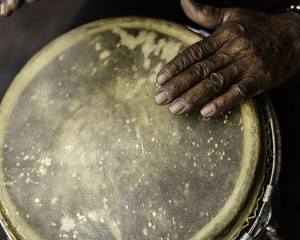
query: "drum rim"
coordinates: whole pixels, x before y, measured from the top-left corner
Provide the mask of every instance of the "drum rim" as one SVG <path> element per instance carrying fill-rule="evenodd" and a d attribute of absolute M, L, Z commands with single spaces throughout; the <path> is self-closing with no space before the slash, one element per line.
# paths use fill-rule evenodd
<path fill-rule="evenodd" d="M 137 27 L 144 29 L 153 30 L 167 34 L 180 40 L 187 44 L 191 44 L 202 39 L 201 37 L 192 32 L 185 27 L 179 24 L 161 19 L 138 17 L 119 17 L 100 20 L 86 24 L 71 31 L 61 36 L 47 45 L 30 59 L 20 72 L 15 78 L 5 95 L 0 106 L 0 130 L 5 130 L 7 123 L 10 118 L 10 114 L 14 108 L 18 98 L 36 73 L 46 64 L 55 57 L 64 49 L 63 44 L 67 42 L 72 42 L 71 46 L 85 37 L 79 34 L 85 30 L 86 36 L 100 31 L 108 29 L 115 25 Z M 236 202 L 236 198 L 240 198 L 238 192 L 241 191 L 241 185 L 243 185 L 243 181 L 237 181 L 238 183 L 234 188 L 233 192 L 219 213 L 201 230 L 191 239 L 197 239 L 203 235 L 214 236 L 216 231 L 220 232 L 224 231 L 219 225 L 223 226 L 224 218 L 230 217 L 230 221 L 236 220 L 236 212 L 226 209 L 231 206 Z M 245 125 L 244 128 L 245 130 L 244 141 L 249 142 L 253 138 L 252 133 L 260 135 L 260 123 L 255 109 L 253 114 L 254 102 L 251 100 L 240 105 L 241 109 L 242 118 Z M 6 206 L 12 204 L 3 202 L 2 196 L 0 196 L 0 205 L 1 209 L 0 218 L 2 218 L 7 226 L 7 230 L 18 237 L 23 239 L 21 232 L 16 232 L 17 226 L 12 222 L 13 218 L 8 216 L 9 212 Z M 256 141 L 252 141 L 251 149 L 255 150 L 257 162 L 261 151 L 259 138 L 255 138 Z M 239 178 L 245 178 L 248 174 L 246 170 L 240 172 Z M 243 153 L 242 166 L 246 162 L 250 162 Z M 3 146 L 4 142 L 3 138 L 0 134 L 0 145 Z M 41 58 L 47 59 L 42 64 L 38 60 Z M 256 173 L 259 164 L 256 162 L 254 168 Z M 240 202 L 240 206 L 245 203 L 246 199 Z M 244 212 L 242 205 L 237 208 Z M 0 179 L 3 183 L 3 177 L 1 173 Z M 244 144 L 244 147 L 249 148 L 249 145 Z M 249 185 L 247 192 L 251 192 Z M 53 46 L 57 49 L 53 51 Z M 219 219 L 216 224 L 215 219 Z M 22 224 L 27 224 L 24 220 Z M 254 157 L 252 153 L 251 159 Z M 3 151 L 0 148 L 0 153 Z M 2 164 L 0 161 L 0 168 Z M 50 48 L 52 51 L 48 51 Z M 30 69 L 36 69 L 33 71 Z M 244 149 L 244 152 L 248 150 Z M 25 79 L 25 81 L 20 79 Z M 245 194 L 243 194 L 245 199 Z"/>

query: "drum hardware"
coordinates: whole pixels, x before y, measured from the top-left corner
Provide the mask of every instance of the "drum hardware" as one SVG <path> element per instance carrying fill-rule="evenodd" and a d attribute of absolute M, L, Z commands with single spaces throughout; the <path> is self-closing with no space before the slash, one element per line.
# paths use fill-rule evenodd
<path fill-rule="evenodd" d="M 14 240 L 11 236 L 9 232 L 7 230 L 4 224 L 2 219 L 0 217 L 0 225 L 4 231 L 7 236 L 7 240 Z"/>
<path fill-rule="evenodd" d="M 186 25 L 187 28 L 192 31 L 202 36 L 203 37 L 207 37 L 211 34 L 209 32 L 203 29 L 199 29 L 192 27 L 188 25 Z"/>
<path fill-rule="evenodd" d="M 261 98 L 263 102 L 263 106 L 266 108 L 267 118 L 267 124 L 270 131 L 271 139 L 270 138 L 271 150 L 270 154 L 272 158 L 271 169 L 271 174 L 267 185 L 265 191 L 262 201 L 262 205 L 258 215 L 254 222 L 248 231 L 244 232 L 240 240 L 268 240 L 266 239 L 275 240 L 280 240 L 280 239 L 276 232 L 276 228 L 269 224 L 272 218 L 273 208 L 274 192 L 276 191 L 275 180 L 276 174 L 278 174 L 278 168 L 277 170 L 278 162 L 278 152 L 277 147 L 278 139 L 276 139 L 275 122 L 274 110 L 273 110 L 269 100 L 267 94 L 264 94 Z"/>

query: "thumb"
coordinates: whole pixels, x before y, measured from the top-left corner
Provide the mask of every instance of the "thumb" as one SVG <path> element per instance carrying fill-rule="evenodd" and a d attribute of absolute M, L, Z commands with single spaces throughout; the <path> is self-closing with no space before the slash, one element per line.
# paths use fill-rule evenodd
<path fill-rule="evenodd" d="M 214 29 L 220 26 L 228 20 L 230 16 L 230 8 L 218 8 L 207 5 L 201 5 L 197 3 L 193 0 L 181 0 L 181 5 L 185 13 L 192 21 L 205 28 L 212 29 Z"/>

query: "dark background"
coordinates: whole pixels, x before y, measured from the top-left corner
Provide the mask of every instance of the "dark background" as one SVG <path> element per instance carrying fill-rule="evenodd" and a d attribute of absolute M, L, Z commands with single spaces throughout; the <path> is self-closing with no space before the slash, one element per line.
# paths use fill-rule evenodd
<path fill-rule="evenodd" d="M 145 16 L 165 19 L 184 24 L 194 25 L 185 16 L 180 7 L 179 1 L 173 0 L 161 0 L 147 1 L 129 0 L 125 1 L 117 0 L 42 0 L 38 3 L 32 5 L 26 4 L 11 16 L 7 18 L 0 17 L 0 100 L 2 98 L 15 76 L 32 56 L 48 43 L 62 34 L 74 28 L 86 23 L 100 19 L 111 17 L 128 16 Z M 279 185 L 280 193 L 280 206 L 274 211 L 280 215 L 279 222 L 279 233 L 283 239 L 297 239 L 298 234 L 298 216 L 300 212 L 297 197 L 300 193 L 298 171 L 299 171 L 298 138 L 300 135 L 300 111 L 298 95 L 300 88 L 300 77 L 296 76 L 287 83 L 270 91 L 269 93 L 276 112 L 278 116 L 282 138 L 282 167 Z M 235 6 L 272 13 L 277 13 L 284 12 L 292 1 L 273 0 L 269 1 L 256 0 L 250 1 L 215 1 L 202 1 L 216 6 L 223 7 Z M 0 231 L 0 240 L 6 239 L 4 233 Z"/>

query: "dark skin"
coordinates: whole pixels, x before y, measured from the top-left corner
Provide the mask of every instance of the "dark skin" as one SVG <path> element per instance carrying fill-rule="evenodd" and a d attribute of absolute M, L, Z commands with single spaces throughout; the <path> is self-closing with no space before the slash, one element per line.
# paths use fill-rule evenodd
<path fill-rule="evenodd" d="M 190 46 L 163 67 L 157 77 L 157 82 L 161 87 L 156 94 L 155 99 L 156 103 L 160 105 L 169 104 L 170 111 L 175 114 L 182 114 L 199 107 L 203 116 L 215 116 L 233 107 L 244 100 L 268 90 L 285 82 L 300 70 L 300 14 L 293 12 L 288 12 L 281 14 L 273 15 L 236 8 L 219 9 L 209 6 L 200 5 L 191 0 L 181 0 L 182 7 L 186 15 L 193 21 L 203 27 L 214 30 L 210 36 Z"/>
<path fill-rule="evenodd" d="M 161 87 L 156 94 L 155 100 L 158 105 L 169 105 L 170 111 L 175 114 L 183 114 L 193 109 L 200 109 L 203 116 L 215 116 L 233 107 L 244 100 L 268 90 L 285 82 L 299 71 L 300 67 L 300 13 L 288 12 L 281 14 L 273 15 L 236 8 L 219 9 L 209 6 L 200 5 L 191 0 L 181 0 L 181 4 L 184 11 L 189 18 L 200 26 L 213 30 L 212 34 L 207 38 L 189 47 L 166 65 L 157 76 L 157 82 Z M 22 6 L 25 0 L 0 0 L 0 14 L 7 17 L 15 10 Z M 35 2 L 38 0 L 26 0 L 26 2 Z"/>
<path fill-rule="evenodd" d="M 12 14 L 12 13 L 23 5 L 25 1 L 23 0 L 0 0 L 0 15 L 3 16 L 8 16 Z M 37 0 L 26 0 L 27 3 L 33 3 L 39 1 Z"/>

